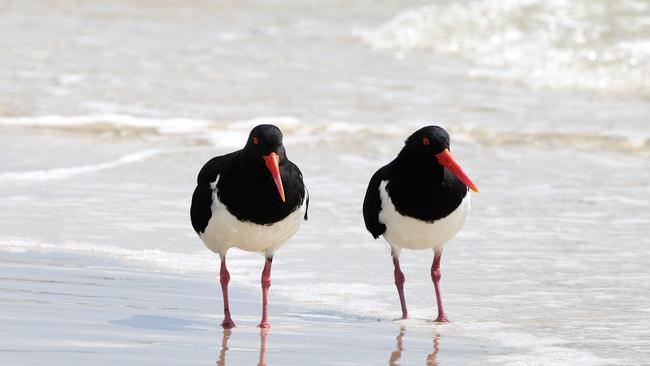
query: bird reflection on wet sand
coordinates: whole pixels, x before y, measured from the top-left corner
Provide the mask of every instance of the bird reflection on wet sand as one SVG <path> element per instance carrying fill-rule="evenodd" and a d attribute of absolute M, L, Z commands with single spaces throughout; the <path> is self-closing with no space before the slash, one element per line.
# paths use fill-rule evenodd
<path fill-rule="evenodd" d="M 231 329 L 224 328 L 220 352 L 219 357 L 216 364 L 219 366 L 225 366 L 226 364 L 225 355 L 226 357 L 226 352 L 228 349 L 228 341 L 232 333 Z"/>
<path fill-rule="evenodd" d="M 400 332 L 396 338 L 397 342 L 395 351 L 390 354 L 389 363 L 388 361 L 389 366 L 396 366 L 400 365 L 398 362 L 402 355 L 402 351 L 404 350 L 403 344 L 403 340 L 406 330 L 406 326 L 400 326 Z M 426 359 L 426 366 L 438 366 L 439 364 L 437 358 L 440 348 L 440 338 L 441 338 L 439 333 L 434 333 L 433 338 L 433 352 L 428 355 Z"/>
<path fill-rule="evenodd" d="M 396 337 L 397 343 L 396 350 L 391 353 L 389 360 L 389 365 L 391 366 L 400 365 L 396 363 L 401 357 L 401 355 L 403 348 L 403 342 L 402 340 L 404 336 L 406 328 L 404 326 L 400 326 L 400 332 L 398 336 Z"/>
<path fill-rule="evenodd" d="M 440 350 L 440 339 L 441 337 L 439 333 L 434 333 L 433 338 L 433 352 L 427 356 L 426 363 L 427 366 L 438 366 L 439 364 L 437 357 L 438 354 Z"/>
<path fill-rule="evenodd" d="M 260 331 L 260 349 L 258 366 L 266 366 L 265 358 L 267 337 L 269 332 L 269 328 L 261 328 Z"/>
<path fill-rule="evenodd" d="M 217 366 L 226 366 L 226 353 L 228 349 L 228 342 L 230 337 L 232 333 L 232 329 L 224 329 L 223 334 L 220 353 L 217 362 L 216 361 Z M 265 358 L 267 346 L 267 337 L 269 333 L 269 328 L 261 328 L 260 331 L 260 343 L 259 360 L 257 366 L 266 366 Z"/>

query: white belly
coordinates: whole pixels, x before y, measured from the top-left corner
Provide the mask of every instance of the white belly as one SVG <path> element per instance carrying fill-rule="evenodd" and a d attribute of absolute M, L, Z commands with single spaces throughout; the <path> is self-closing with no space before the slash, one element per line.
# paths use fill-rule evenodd
<path fill-rule="evenodd" d="M 460 230 L 464 224 L 470 209 L 470 193 L 467 194 L 457 209 L 444 218 L 431 222 L 427 222 L 400 214 L 396 209 L 386 190 L 387 181 L 382 181 L 379 188 L 382 205 L 378 220 L 386 226 L 386 230 L 383 235 L 390 245 L 399 249 L 403 248 L 420 250 L 425 249 L 438 249 L 446 242 L 453 238 Z"/>
<path fill-rule="evenodd" d="M 252 252 L 264 252 L 269 256 L 297 232 L 304 214 L 304 204 L 281 221 L 268 225 L 263 225 L 237 220 L 217 198 L 216 189 L 213 194 L 212 215 L 203 233 L 198 235 L 209 250 L 224 256 L 227 250 L 233 247 Z M 216 186 L 216 181 L 212 186 Z"/>

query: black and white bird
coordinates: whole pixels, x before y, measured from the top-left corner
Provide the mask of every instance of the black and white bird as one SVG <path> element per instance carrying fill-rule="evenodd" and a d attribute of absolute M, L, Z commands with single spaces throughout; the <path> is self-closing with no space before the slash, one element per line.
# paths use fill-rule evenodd
<path fill-rule="evenodd" d="M 300 169 L 287 158 L 280 129 L 273 125 L 260 125 L 253 128 L 243 149 L 221 156 L 214 157 L 205 164 L 198 174 L 197 185 L 193 195 L 190 214 L 193 227 L 207 248 L 219 255 L 221 259 L 220 276 L 224 305 L 224 319 L 222 325 L 225 329 L 236 326 L 231 317 L 228 299 L 228 285 L 230 276 L 226 266 L 226 255 L 228 250 L 233 247 L 252 252 L 263 252 L 266 260 L 261 279 L 263 298 L 262 318 L 259 327 L 269 328 L 267 312 L 267 295 L 271 282 L 270 275 L 273 256 L 275 251 L 297 232 L 303 218 L 307 220 L 307 211 L 309 200 Z"/>
<path fill-rule="evenodd" d="M 443 306 L 439 283 L 441 275 L 440 262 L 444 243 L 453 238 L 463 226 L 470 210 L 470 189 L 478 193 L 478 188 L 463 171 L 450 152 L 450 141 L 448 133 L 442 128 L 437 126 L 428 126 L 420 129 L 407 138 L 405 145 L 393 161 L 379 169 L 371 178 L 363 204 L 365 226 L 375 239 L 382 235 L 390 245 L 394 268 L 394 276 L 402 310 L 402 318 L 407 320 L 408 314 L 403 289 L 405 278 L 400 268 L 399 257 L 402 249 L 425 250 L 434 250 L 434 257 L 431 269 L 431 275 L 435 290 L 438 310 L 437 322 L 448 322 Z"/>

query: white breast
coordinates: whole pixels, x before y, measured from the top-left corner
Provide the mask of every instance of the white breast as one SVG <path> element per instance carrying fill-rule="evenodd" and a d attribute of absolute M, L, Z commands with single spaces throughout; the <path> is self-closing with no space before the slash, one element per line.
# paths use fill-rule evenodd
<path fill-rule="evenodd" d="M 204 232 L 199 235 L 204 244 L 212 251 L 221 255 L 225 255 L 227 250 L 233 247 L 252 252 L 264 252 L 269 256 L 297 232 L 304 214 L 304 204 L 281 221 L 268 225 L 263 225 L 237 220 L 218 199 L 216 186 L 219 176 L 211 185 L 213 189 L 212 215 Z"/>
<path fill-rule="evenodd" d="M 398 250 L 402 248 L 419 250 L 426 249 L 435 249 L 439 248 L 446 242 L 455 236 L 464 224 L 470 209 L 470 193 L 468 192 L 458 208 L 444 218 L 431 222 L 427 222 L 403 215 L 398 212 L 388 194 L 386 187 L 388 181 L 382 181 L 379 188 L 382 205 L 378 220 L 386 226 L 384 237 L 390 244 Z"/>

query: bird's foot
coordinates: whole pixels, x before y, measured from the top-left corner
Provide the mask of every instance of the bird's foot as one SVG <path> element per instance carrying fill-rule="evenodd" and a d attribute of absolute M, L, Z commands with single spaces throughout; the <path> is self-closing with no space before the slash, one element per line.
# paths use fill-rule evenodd
<path fill-rule="evenodd" d="M 395 321 L 408 320 L 409 318 L 408 314 L 403 314 L 401 317 L 393 319 L 393 321 Z"/>
<path fill-rule="evenodd" d="M 447 318 L 446 314 L 440 314 L 442 315 L 438 315 L 438 317 L 432 322 L 441 323 L 451 323 L 449 319 Z"/>
<path fill-rule="evenodd" d="M 232 319 L 228 318 L 225 318 L 221 324 L 221 326 L 225 329 L 230 329 L 236 327 L 234 322 Z"/>
<path fill-rule="evenodd" d="M 270 327 L 270 323 L 266 321 L 262 322 L 256 327 L 263 329 L 269 329 Z"/>

